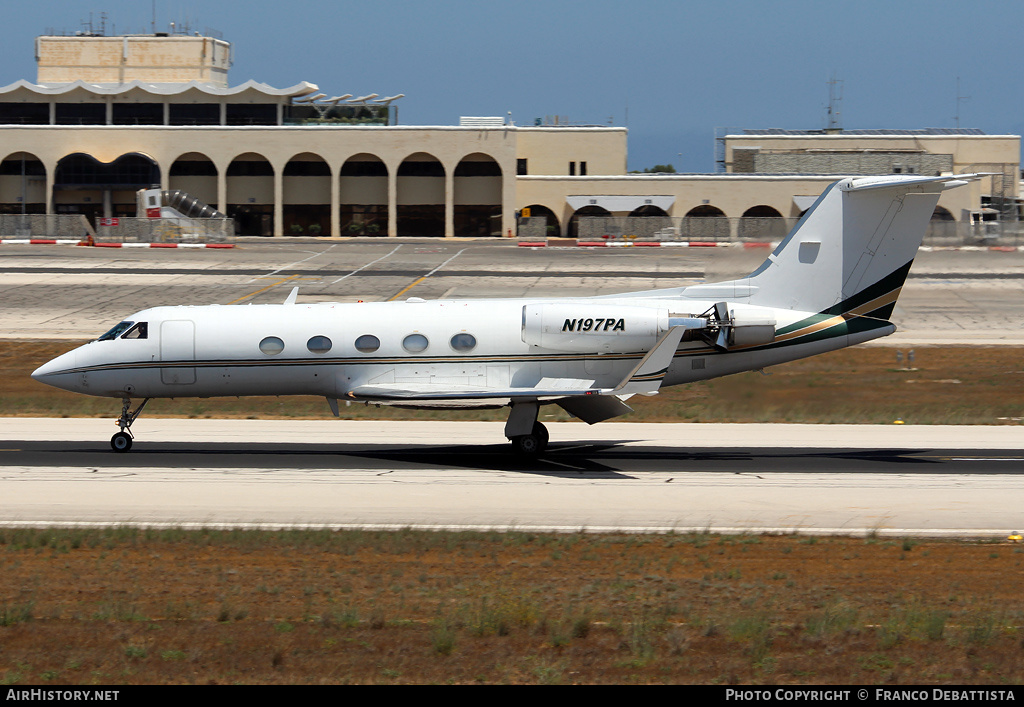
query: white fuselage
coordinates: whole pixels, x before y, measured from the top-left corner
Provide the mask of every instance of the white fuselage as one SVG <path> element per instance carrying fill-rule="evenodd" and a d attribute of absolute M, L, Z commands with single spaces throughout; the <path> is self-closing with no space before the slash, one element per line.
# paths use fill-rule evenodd
<path fill-rule="evenodd" d="M 158 307 L 137 312 L 125 321 L 147 323 L 146 338 L 116 338 L 93 341 L 51 361 L 33 373 L 36 378 L 54 386 L 86 394 L 120 398 L 191 397 L 270 395 L 310 395 L 339 398 L 362 386 L 409 385 L 455 391 L 523 389 L 535 386 L 543 379 L 591 380 L 596 388 L 615 385 L 637 364 L 665 327 L 659 323 L 648 340 L 636 333 L 639 327 L 674 316 L 695 316 L 715 303 L 677 298 L 621 298 L 548 300 L 508 299 L 258 305 Z M 798 338 L 786 345 L 722 351 L 702 340 L 682 341 L 663 384 L 673 385 L 771 365 L 843 347 L 889 333 L 891 328 L 859 335 Z M 526 306 L 547 306 L 554 302 L 566 312 L 579 307 L 578 325 L 554 329 L 543 347 L 526 342 Z M 780 329 L 815 315 L 809 312 L 763 308 Z"/>

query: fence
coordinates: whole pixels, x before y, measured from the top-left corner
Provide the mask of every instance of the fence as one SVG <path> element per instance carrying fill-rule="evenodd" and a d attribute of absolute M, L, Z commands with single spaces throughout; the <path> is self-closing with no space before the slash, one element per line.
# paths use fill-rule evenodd
<path fill-rule="evenodd" d="M 0 214 L 0 237 L 9 238 L 30 238 L 85 239 L 96 234 L 94 230 L 84 215 L 78 214 L 53 214 L 49 215 L 39 214 Z"/>
<path fill-rule="evenodd" d="M 33 214 L 0 214 L 0 238 L 71 239 L 85 240 L 90 237 L 102 242 L 136 242 L 175 243 L 180 242 L 213 243 L 230 241 L 235 235 L 234 220 L 229 218 L 182 218 L 178 219 L 121 217 L 109 220 L 117 225 L 101 225 L 106 221 L 102 218 L 98 227 L 94 229 L 83 214 L 55 214 L 51 215 Z"/>
<path fill-rule="evenodd" d="M 233 239 L 235 232 L 233 219 L 227 218 L 131 218 L 124 217 L 114 220 L 116 225 L 104 225 L 102 220 L 96 230 L 96 240 L 108 242 L 193 243 L 223 242 Z"/>
<path fill-rule="evenodd" d="M 799 220 L 795 218 L 655 217 L 580 217 L 575 221 L 576 238 L 588 241 L 613 240 L 726 242 L 778 241 L 785 237 Z M 1024 245 L 1024 221 L 970 223 L 955 221 L 932 220 L 929 224 L 923 243 L 930 246 L 959 245 L 1006 246 Z M 518 234 L 520 240 L 534 241 L 561 235 L 548 225 L 546 216 L 520 218 Z"/>

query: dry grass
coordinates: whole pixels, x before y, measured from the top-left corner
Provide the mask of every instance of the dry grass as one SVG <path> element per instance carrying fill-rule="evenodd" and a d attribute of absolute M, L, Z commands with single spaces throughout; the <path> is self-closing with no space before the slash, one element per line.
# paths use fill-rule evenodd
<path fill-rule="evenodd" d="M 1024 611 L 1018 598 L 1024 546 L 903 539 L 673 535 L 627 536 L 401 532 L 257 532 L 0 529 L 0 684 L 263 683 L 642 683 L 1019 684 L 1024 678 Z M 746 374 L 681 388 L 638 402 L 632 421 L 702 421 L 881 422 L 1020 424 L 1024 367 L 1017 348 L 918 348 L 912 370 L 902 370 L 891 348 L 857 348 L 776 367 L 772 376 Z M 62 393 L 27 378 L 34 366 L 72 346 L 47 342 L 0 343 L 1 414 L 116 417 L 117 402 Z M 154 400 L 146 415 L 212 417 L 327 416 L 322 399 Z M 430 417 L 405 411 L 354 406 L 343 410 L 348 417 Z"/>
<path fill-rule="evenodd" d="M 916 349 L 914 363 L 897 362 L 895 349 L 880 347 L 856 347 L 770 368 L 768 376 L 754 372 L 668 389 L 653 398 L 632 398 L 635 412 L 621 420 L 652 422 L 738 422 L 889 423 L 896 419 L 918 424 L 1018 424 L 1024 415 L 1024 354 L 1016 347 L 926 347 Z M 74 346 L 67 342 L 0 342 L 0 414 L 11 416 L 79 416 L 116 417 L 121 408 L 118 401 L 66 393 L 35 382 L 28 376 L 35 367 Z M 253 418 L 278 417 L 323 418 L 331 414 L 322 398 L 245 398 L 153 400 L 146 409 L 146 417 Z M 344 419 L 504 419 L 508 411 L 412 411 L 356 404 L 340 408 Z M 568 415 L 553 405 L 542 410 L 542 420 L 569 420 Z"/>
<path fill-rule="evenodd" d="M 1019 684 L 1024 677 L 1024 611 L 1018 599 L 1023 547 L 989 543 L 782 536 L 626 535 L 548 535 L 525 533 L 158 531 L 115 529 L 82 531 L 0 530 L 0 684 L 273 683 L 643 683 Z"/>

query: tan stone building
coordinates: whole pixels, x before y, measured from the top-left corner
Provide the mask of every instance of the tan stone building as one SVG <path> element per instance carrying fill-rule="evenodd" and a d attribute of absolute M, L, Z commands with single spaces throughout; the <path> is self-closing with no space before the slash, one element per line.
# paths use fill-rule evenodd
<path fill-rule="evenodd" d="M 327 95 L 311 82 L 278 89 L 253 81 L 230 87 L 231 44 L 213 37 L 157 34 L 140 36 L 44 36 L 36 39 L 37 82 L 20 80 L 0 88 L 0 213 L 80 213 L 90 217 L 135 215 L 137 189 L 155 187 L 185 191 L 234 218 L 240 233 L 255 235 L 497 236 L 517 233 L 519 213 L 542 218 L 541 235 L 576 235 L 585 217 L 651 217 L 661 236 L 754 236 L 748 222 L 772 236 L 786 229 L 829 183 L 846 174 L 898 171 L 923 173 L 969 170 L 1019 174 L 1019 136 L 983 136 L 974 131 L 943 135 L 792 135 L 742 134 L 725 138 L 725 175 L 627 175 L 627 129 L 607 126 L 513 126 L 500 119 L 464 119 L 459 126 L 397 126 L 395 97 Z M 1019 197 L 1016 182 L 992 181 L 944 194 L 939 207 L 957 221 L 982 211 L 983 196 Z"/>
<path fill-rule="evenodd" d="M 958 211 L 950 200 L 940 201 L 941 212 L 959 220 L 982 211 L 982 195 L 989 212 L 1000 212 L 1004 218 L 1018 220 L 1020 204 L 1020 135 L 987 135 L 976 129 L 931 129 L 911 130 L 746 130 L 741 134 L 726 135 L 722 141 L 724 170 L 733 174 L 847 174 L 851 175 L 894 174 L 940 175 L 954 173 L 982 172 L 990 174 L 977 184 L 973 198 Z"/>

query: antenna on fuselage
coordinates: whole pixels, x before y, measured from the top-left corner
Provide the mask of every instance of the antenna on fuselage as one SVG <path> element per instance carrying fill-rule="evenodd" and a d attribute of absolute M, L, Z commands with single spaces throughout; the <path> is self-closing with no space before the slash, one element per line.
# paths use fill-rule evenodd
<path fill-rule="evenodd" d="M 290 293 L 285 300 L 283 304 L 288 305 L 293 305 L 296 303 L 299 287 L 297 286 L 292 289 Z"/>

